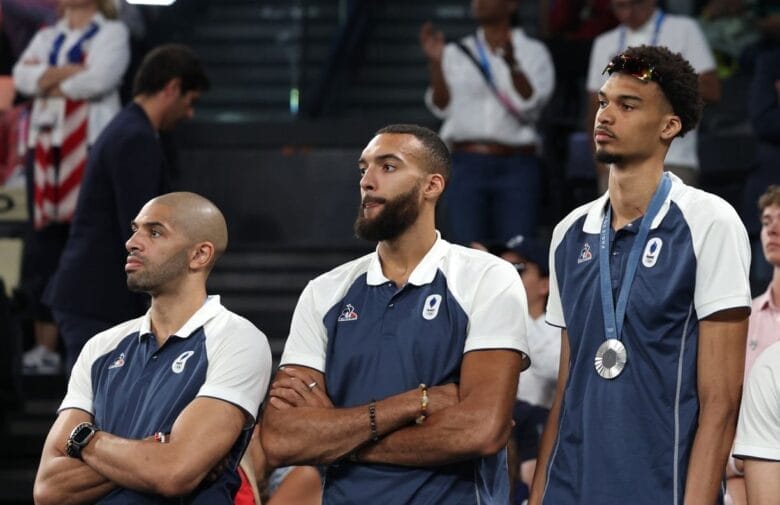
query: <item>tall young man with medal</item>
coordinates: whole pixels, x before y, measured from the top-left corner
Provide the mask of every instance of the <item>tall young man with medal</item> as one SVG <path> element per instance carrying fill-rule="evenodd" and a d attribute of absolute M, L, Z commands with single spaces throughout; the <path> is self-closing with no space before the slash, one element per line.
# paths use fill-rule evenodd
<path fill-rule="evenodd" d="M 599 92 L 599 107 L 594 130 L 597 160 L 610 165 L 609 191 L 600 198 L 575 210 L 556 227 L 551 244 L 548 322 L 562 328 L 561 362 L 557 392 L 543 437 L 530 503 L 534 505 L 624 505 L 684 505 L 721 503 L 720 481 L 734 434 L 740 398 L 750 294 L 748 280 L 750 250 L 746 232 L 734 209 L 718 197 L 688 186 L 663 168 L 670 142 L 694 128 L 702 112 L 696 73 L 687 60 L 663 47 L 640 46 L 616 55 L 603 71 L 610 76 Z"/>

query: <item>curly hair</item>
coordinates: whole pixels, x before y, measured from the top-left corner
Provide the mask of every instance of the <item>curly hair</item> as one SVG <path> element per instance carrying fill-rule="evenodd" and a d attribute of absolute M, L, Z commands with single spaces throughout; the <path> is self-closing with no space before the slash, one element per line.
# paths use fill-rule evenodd
<path fill-rule="evenodd" d="M 629 47 L 622 54 L 614 58 L 619 58 L 623 56 L 639 59 L 654 69 L 652 80 L 658 84 L 674 112 L 681 119 L 681 129 L 677 136 L 682 137 L 689 131 L 695 128 L 701 118 L 703 107 L 703 101 L 699 93 L 698 75 L 689 62 L 679 53 L 673 53 L 668 48 L 661 46 L 643 46 Z"/>

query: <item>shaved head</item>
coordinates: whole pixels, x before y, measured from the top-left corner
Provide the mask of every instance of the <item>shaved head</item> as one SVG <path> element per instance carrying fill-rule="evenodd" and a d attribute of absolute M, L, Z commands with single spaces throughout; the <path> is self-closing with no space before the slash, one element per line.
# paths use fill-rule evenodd
<path fill-rule="evenodd" d="M 173 192 L 152 199 L 147 205 L 154 204 L 165 206 L 171 210 L 171 217 L 172 225 L 189 239 L 192 244 L 203 242 L 210 242 L 214 245 L 215 253 L 214 262 L 226 251 L 228 240 L 227 224 L 223 215 L 216 205 L 209 200 L 197 194 L 189 192 Z"/>

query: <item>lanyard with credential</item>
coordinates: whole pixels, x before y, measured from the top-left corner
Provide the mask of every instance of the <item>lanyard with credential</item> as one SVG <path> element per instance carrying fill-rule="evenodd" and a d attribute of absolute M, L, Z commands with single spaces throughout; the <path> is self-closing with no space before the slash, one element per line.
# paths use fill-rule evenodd
<path fill-rule="evenodd" d="M 653 36 L 649 45 L 654 46 L 658 45 L 659 33 L 665 17 L 665 13 L 663 10 L 659 10 L 655 20 Z M 619 38 L 618 46 L 616 55 L 623 51 L 626 47 L 626 28 L 624 25 L 620 25 Z"/>
<path fill-rule="evenodd" d="M 488 85 L 492 90 L 497 98 L 502 104 L 512 115 L 520 120 L 523 117 L 521 112 L 514 106 L 509 98 L 506 94 L 499 90 L 494 80 L 486 51 L 480 40 L 478 35 L 474 37 L 475 43 L 479 57 L 479 63 Z"/>
<path fill-rule="evenodd" d="M 599 348 L 596 354 L 595 365 L 597 371 L 602 378 L 611 379 L 617 377 L 623 370 L 627 361 L 626 350 L 621 341 L 624 320 L 629 295 L 641 254 L 648 236 L 651 225 L 669 194 L 672 184 L 668 174 L 664 174 L 643 217 L 636 237 L 630 251 L 619 292 L 617 305 L 614 304 L 609 260 L 610 250 L 611 204 L 609 205 L 602 222 L 600 234 L 599 269 L 601 297 L 606 340 Z"/>

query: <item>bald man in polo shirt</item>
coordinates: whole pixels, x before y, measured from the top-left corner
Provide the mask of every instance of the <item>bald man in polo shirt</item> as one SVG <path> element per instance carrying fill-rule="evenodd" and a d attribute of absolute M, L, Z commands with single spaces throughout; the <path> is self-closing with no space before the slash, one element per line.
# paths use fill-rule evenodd
<path fill-rule="evenodd" d="M 126 243 L 128 254 L 125 269 L 130 290 L 151 294 L 151 307 L 147 314 L 100 333 L 87 342 L 75 365 L 58 416 L 46 440 L 34 488 L 36 503 L 162 504 L 183 502 L 194 504 L 231 504 L 240 483 L 236 467 L 247 443 L 270 378 L 271 356 L 267 339 L 253 324 L 222 307 L 218 296 L 206 296 L 206 278 L 227 245 L 227 228 L 221 212 L 213 203 L 194 193 L 170 193 L 149 201 L 131 223 L 132 235 Z"/>

